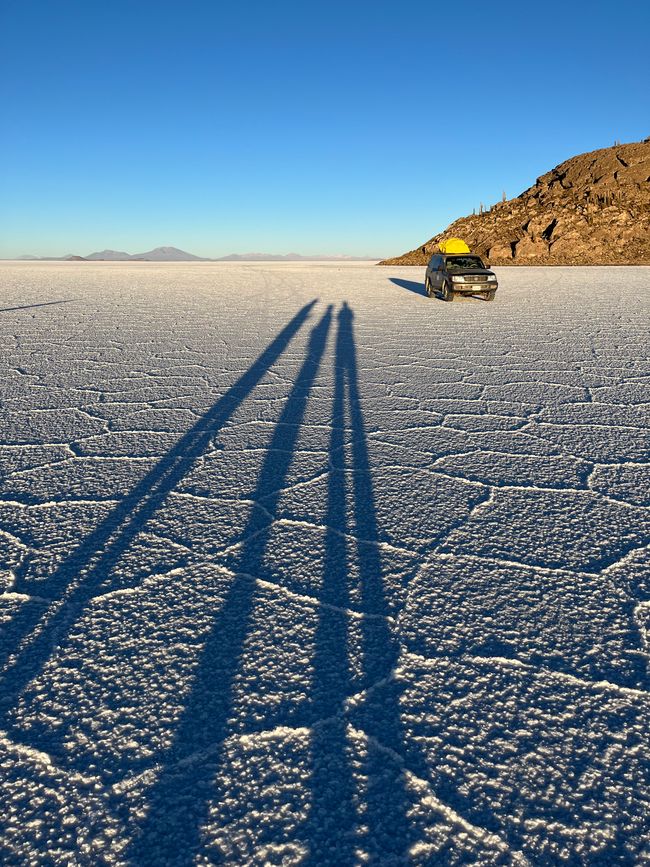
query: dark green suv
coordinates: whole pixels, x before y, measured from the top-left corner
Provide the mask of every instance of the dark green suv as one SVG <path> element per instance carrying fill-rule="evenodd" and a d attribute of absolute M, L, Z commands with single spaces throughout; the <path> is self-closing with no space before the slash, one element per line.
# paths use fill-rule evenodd
<path fill-rule="evenodd" d="M 455 294 L 470 295 L 480 295 L 487 301 L 493 301 L 498 285 L 496 275 L 485 265 L 480 257 L 474 254 L 444 254 L 440 253 L 434 255 L 427 266 L 425 278 L 425 286 L 428 297 L 439 295 L 446 301 L 453 301 Z"/>

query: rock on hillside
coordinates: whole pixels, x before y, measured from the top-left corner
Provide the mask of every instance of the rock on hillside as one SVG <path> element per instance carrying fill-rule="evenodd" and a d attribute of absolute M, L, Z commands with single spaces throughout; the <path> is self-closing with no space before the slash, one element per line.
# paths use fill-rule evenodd
<path fill-rule="evenodd" d="M 640 142 L 605 148 L 573 157 L 537 179 L 536 183 L 516 198 L 494 205 L 484 213 L 460 218 L 420 247 L 403 255 L 379 263 L 394 265 L 424 265 L 444 238 L 459 237 L 465 240 L 472 250 L 486 257 L 492 265 L 513 264 L 650 264 L 650 138 Z"/>

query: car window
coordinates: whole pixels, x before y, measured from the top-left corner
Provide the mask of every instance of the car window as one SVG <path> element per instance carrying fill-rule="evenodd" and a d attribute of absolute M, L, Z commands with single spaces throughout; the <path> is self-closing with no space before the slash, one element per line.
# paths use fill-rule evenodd
<path fill-rule="evenodd" d="M 482 269 L 485 267 L 480 257 L 476 256 L 459 255 L 457 256 L 447 257 L 446 262 L 447 270 L 451 271 L 469 269 Z"/>

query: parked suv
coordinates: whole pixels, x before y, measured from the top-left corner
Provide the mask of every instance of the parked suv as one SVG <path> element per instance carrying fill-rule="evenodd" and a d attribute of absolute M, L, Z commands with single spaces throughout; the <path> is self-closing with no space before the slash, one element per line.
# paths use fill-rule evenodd
<path fill-rule="evenodd" d="M 485 265 L 479 256 L 470 253 L 464 254 L 447 254 L 439 253 L 433 255 L 426 269 L 425 284 L 427 295 L 431 298 L 434 294 L 438 294 L 446 301 L 452 301 L 455 294 L 472 295 L 481 295 L 487 301 L 493 301 L 498 287 L 496 275 Z"/>

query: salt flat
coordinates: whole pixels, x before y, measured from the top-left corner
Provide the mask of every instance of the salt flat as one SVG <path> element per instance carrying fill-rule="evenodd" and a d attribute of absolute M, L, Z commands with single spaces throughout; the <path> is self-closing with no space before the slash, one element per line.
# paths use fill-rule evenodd
<path fill-rule="evenodd" d="M 498 269 L 501 287 L 493 304 L 474 299 L 450 304 L 424 297 L 421 270 L 358 264 L 1 263 L 0 268 L 0 637 L 1 859 L 4 864 L 638 864 L 650 862 L 650 683 L 648 666 L 650 611 L 647 328 L 650 268 Z"/>

